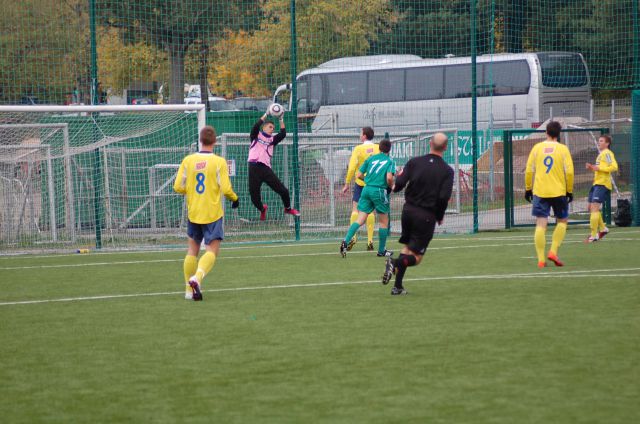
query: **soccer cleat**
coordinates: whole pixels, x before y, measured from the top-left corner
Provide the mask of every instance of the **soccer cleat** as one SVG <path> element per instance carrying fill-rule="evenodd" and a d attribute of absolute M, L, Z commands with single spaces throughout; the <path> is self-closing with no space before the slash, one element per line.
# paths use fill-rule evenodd
<path fill-rule="evenodd" d="M 564 263 L 560 260 L 556 254 L 550 252 L 547 257 L 547 259 L 551 260 L 555 265 L 559 267 L 564 266 Z"/>
<path fill-rule="evenodd" d="M 347 245 L 346 250 L 350 252 L 355 245 L 357 241 L 356 237 L 354 236 L 349 242 Z"/>
<path fill-rule="evenodd" d="M 342 241 L 340 247 L 340 253 L 343 258 L 346 258 L 347 246 L 346 242 L 344 241 Z"/>
<path fill-rule="evenodd" d="M 192 299 L 195 301 L 202 301 L 203 297 L 200 289 L 200 285 L 198 281 L 193 276 L 189 281 L 189 286 L 191 287 L 192 293 Z"/>
<path fill-rule="evenodd" d="M 609 233 L 609 230 L 606 226 L 602 231 L 598 232 L 598 239 L 602 239 L 603 238 Z"/>
<path fill-rule="evenodd" d="M 542 262 L 538 262 L 538 268 L 545 268 L 546 266 L 546 262 L 544 261 Z"/>
<path fill-rule="evenodd" d="M 372 251 L 374 250 L 374 246 L 373 242 L 369 242 L 367 245 L 367 251 Z"/>
<path fill-rule="evenodd" d="M 386 259 L 385 265 L 385 269 L 384 273 L 382 277 L 382 284 L 386 286 L 389 282 L 391 278 L 395 273 L 395 267 L 392 259 L 390 257 Z"/>
<path fill-rule="evenodd" d="M 390 251 L 385 249 L 384 252 L 377 252 L 377 256 L 380 257 L 391 257 L 393 255 L 393 251 Z"/>
<path fill-rule="evenodd" d="M 593 243 L 599 241 L 599 237 L 597 234 L 594 238 L 594 236 L 590 236 L 584 240 L 584 243 Z"/>
<path fill-rule="evenodd" d="M 391 294 L 392 296 L 399 295 L 406 295 L 409 293 L 403 288 L 392 287 Z"/>
<path fill-rule="evenodd" d="M 266 219 L 266 215 L 268 207 L 267 204 L 263 204 L 263 208 L 261 212 L 260 213 L 260 219 L 261 221 L 265 221 Z"/>
<path fill-rule="evenodd" d="M 300 212 L 297 210 L 293 208 L 285 208 L 284 213 L 287 214 L 289 214 L 298 217 L 300 216 Z"/>

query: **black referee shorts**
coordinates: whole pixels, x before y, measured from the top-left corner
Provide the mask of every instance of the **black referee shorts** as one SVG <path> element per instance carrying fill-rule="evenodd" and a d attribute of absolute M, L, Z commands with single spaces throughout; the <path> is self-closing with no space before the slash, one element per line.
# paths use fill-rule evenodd
<path fill-rule="evenodd" d="M 404 203 L 401 220 L 402 228 L 401 236 L 399 242 L 406 245 L 413 252 L 423 255 L 433 237 L 436 221 L 434 214 L 431 212 L 415 206 Z"/>

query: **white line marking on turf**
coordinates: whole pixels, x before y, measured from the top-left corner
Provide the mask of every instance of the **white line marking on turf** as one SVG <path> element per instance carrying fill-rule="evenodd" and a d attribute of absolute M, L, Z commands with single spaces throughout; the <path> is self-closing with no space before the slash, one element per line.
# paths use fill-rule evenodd
<path fill-rule="evenodd" d="M 625 274 L 620 272 L 640 271 L 640 268 L 622 268 L 620 269 L 583 270 L 552 272 L 545 272 L 502 274 L 473 275 L 463 276 L 445 276 L 410 278 L 405 279 L 405 281 L 432 281 L 489 279 L 538 278 L 584 278 L 586 273 L 589 277 L 606 278 L 617 277 L 622 278 L 639 277 L 640 273 L 633 273 Z M 0 306 L 4 306 L 85 301 L 119 299 L 137 297 L 164 296 L 185 294 L 183 290 L 178 292 L 161 292 L 130 294 L 123 294 L 65 298 L 4 302 L 0 302 Z M 217 292 L 232 292 L 296 288 L 319 287 L 379 283 L 379 279 L 374 280 L 325 282 L 317 283 L 305 283 L 278 285 L 226 288 L 202 290 L 202 292 L 212 293 Z M 601 275 L 593 273 L 605 273 Z"/>

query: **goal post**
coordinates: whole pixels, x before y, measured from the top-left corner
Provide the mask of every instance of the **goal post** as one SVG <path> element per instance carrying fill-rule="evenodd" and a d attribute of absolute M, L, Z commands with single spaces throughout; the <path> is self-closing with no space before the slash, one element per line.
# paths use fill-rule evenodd
<path fill-rule="evenodd" d="M 205 105 L 70 106 L 0 106 L 0 238 L 0 247 L 12 249 L 38 249 L 43 248 L 66 249 L 72 247 L 103 247 L 115 248 L 150 245 L 169 232 L 175 238 L 183 235 L 177 222 L 175 228 L 159 227 L 151 223 L 152 216 L 163 207 L 152 189 L 150 175 L 165 165 L 176 167 L 184 156 L 198 150 L 198 133 L 205 125 Z M 173 195 L 170 210 L 162 212 L 167 216 L 184 208 L 182 196 Z"/>

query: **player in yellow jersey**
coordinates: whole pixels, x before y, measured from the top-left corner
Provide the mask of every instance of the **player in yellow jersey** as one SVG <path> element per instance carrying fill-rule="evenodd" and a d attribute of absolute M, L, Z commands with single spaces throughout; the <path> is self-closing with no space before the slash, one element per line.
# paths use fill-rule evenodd
<path fill-rule="evenodd" d="M 574 171 L 573 162 L 568 148 L 558 142 L 562 127 L 559 122 L 551 121 L 546 128 L 547 140 L 537 143 L 532 149 L 528 158 L 525 173 L 525 199 L 533 204 L 532 215 L 536 217 L 536 226 L 534 239 L 539 268 L 546 267 L 545 254 L 545 248 L 546 244 L 545 235 L 551 208 L 553 210 L 556 220 L 556 227 L 552 236 L 552 243 L 546 258 L 554 262 L 556 266 L 564 266 L 558 257 L 558 250 L 565 236 L 568 222 L 568 205 L 573 199 L 573 191 Z"/>
<path fill-rule="evenodd" d="M 365 184 L 363 179 L 357 178 L 356 171 L 360 168 L 367 158 L 380 152 L 378 145 L 373 143 L 374 131 L 371 127 L 363 127 L 361 131 L 360 139 L 362 143 L 354 148 L 349 163 L 345 180 L 345 184 L 341 191 L 345 194 L 348 190 L 350 181 L 355 177 L 355 183 L 353 187 L 352 206 L 352 211 L 350 221 L 351 225 L 358 219 L 358 211 L 357 207 L 363 188 Z M 373 241 L 373 237 L 375 222 L 375 217 L 374 213 L 370 213 L 366 218 L 367 234 L 368 239 L 367 250 L 374 251 Z M 357 236 L 353 236 L 346 249 L 351 251 L 357 240 Z"/>
<path fill-rule="evenodd" d="M 233 190 L 229 177 L 227 163 L 225 159 L 213 153 L 213 148 L 216 142 L 216 134 L 214 128 L 206 125 L 200 132 L 200 138 L 201 148 L 199 152 L 191 154 L 184 158 L 177 173 L 174 185 L 174 191 L 186 195 L 188 215 L 188 250 L 183 265 L 186 288 L 185 299 L 202 300 L 201 286 L 203 279 L 213 268 L 224 235 L 223 226 L 223 215 L 222 194 L 232 202 L 232 208 L 237 208 L 239 204 L 238 196 Z M 203 239 L 206 250 L 203 256 L 197 260 Z"/>
<path fill-rule="evenodd" d="M 602 217 L 601 210 L 602 204 L 609 195 L 612 188 L 612 184 L 611 173 L 618 171 L 618 165 L 614 155 L 610 149 L 612 140 L 610 136 L 605 134 L 599 137 L 598 142 L 599 155 L 597 157 L 595 165 L 590 163 L 586 163 L 586 169 L 594 172 L 594 177 L 593 184 L 590 190 L 588 198 L 590 215 L 590 224 L 591 234 L 584 242 L 591 243 L 602 239 L 609 231 L 605 225 Z"/>

